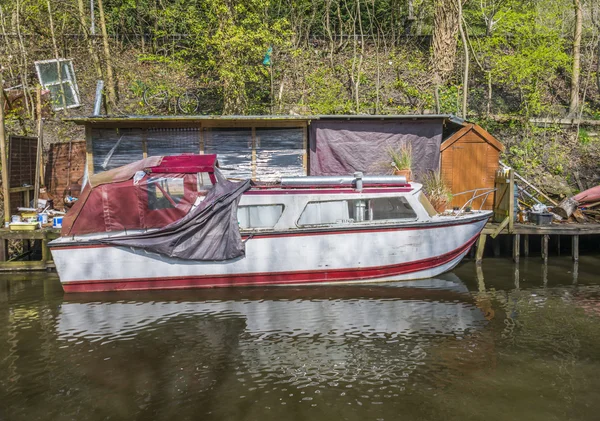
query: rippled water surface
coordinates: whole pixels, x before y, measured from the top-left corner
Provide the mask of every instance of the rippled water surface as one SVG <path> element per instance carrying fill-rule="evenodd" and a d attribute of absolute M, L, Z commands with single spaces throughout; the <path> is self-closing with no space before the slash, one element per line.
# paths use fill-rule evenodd
<path fill-rule="evenodd" d="M 0 420 L 308 420 L 598 420 L 600 407 L 600 258 L 586 256 L 575 268 L 568 258 L 553 258 L 546 268 L 538 259 L 524 259 L 518 268 L 502 258 L 485 260 L 482 271 L 467 261 L 452 273 L 431 280 L 366 286 L 213 290 L 116 294 L 64 295 L 57 278 L 49 275 L 0 277 Z"/>

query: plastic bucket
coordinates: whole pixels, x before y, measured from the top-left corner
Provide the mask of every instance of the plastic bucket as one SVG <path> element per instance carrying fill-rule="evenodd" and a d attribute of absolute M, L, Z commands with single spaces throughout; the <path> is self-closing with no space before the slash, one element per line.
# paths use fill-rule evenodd
<path fill-rule="evenodd" d="M 53 228 L 62 228 L 62 224 L 63 218 L 62 216 L 55 216 L 53 219 Z"/>

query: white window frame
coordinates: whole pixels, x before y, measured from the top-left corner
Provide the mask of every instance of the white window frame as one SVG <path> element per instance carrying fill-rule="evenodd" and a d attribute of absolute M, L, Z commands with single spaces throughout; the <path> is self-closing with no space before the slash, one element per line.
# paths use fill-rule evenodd
<path fill-rule="evenodd" d="M 52 86 L 63 84 L 69 84 L 75 103 L 71 105 L 67 105 L 66 108 L 73 108 L 80 107 L 80 96 L 73 66 L 72 59 L 51 59 L 49 60 L 43 60 L 34 62 L 38 79 L 43 88 L 47 89 Z M 62 79 L 56 82 L 49 83 L 45 83 L 42 77 L 40 67 L 41 64 L 58 63 L 61 68 L 62 73 L 62 63 L 67 63 L 66 69 L 67 75 L 59 73 Z M 64 109 L 62 100 L 55 102 L 55 98 L 52 98 L 52 107 L 55 112 Z"/>

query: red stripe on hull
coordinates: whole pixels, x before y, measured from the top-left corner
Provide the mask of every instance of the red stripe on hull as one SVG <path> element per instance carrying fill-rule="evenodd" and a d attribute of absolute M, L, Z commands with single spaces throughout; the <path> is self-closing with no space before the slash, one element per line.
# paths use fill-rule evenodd
<path fill-rule="evenodd" d="M 442 255 L 417 261 L 380 267 L 342 269 L 294 272 L 240 274 L 217 276 L 203 276 L 160 278 L 138 278 L 115 280 L 78 281 L 62 284 L 66 293 L 81 292 L 122 291 L 132 290 L 177 289 L 251 286 L 282 285 L 306 283 L 340 282 L 352 280 L 365 280 L 389 277 L 431 269 L 448 263 L 455 259 L 468 250 L 474 243 L 479 235 L 478 233 L 464 245 L 457 249 Z"/>

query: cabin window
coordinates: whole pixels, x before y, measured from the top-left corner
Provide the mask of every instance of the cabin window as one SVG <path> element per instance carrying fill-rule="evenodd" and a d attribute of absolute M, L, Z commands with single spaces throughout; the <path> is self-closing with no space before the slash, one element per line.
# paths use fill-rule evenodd
<path fill-rule="evenodd" d="M 415 219 L 417 215 L 408 202 L 405 197 L 389 197 L 385 198 L 369 199 L 369 213 L 372 213 L 372 217 L 368 220 L 385 220 L 408 219 Z"/>
<path fill-rule="evenodd" d="M 351 222 L 350 219 L 348 201 L 330 201 L 326 202 L 309 202 L 298 220 L 298 225 L 312 225 Z"/>
<path fill-rule="evenodd" d="M 281 203 L 276 205 L 260 205 L 242 206 L 238 207 L 238 221 L 241 229 L 260 228 L 273 228 L 279 220 L 283 212 L 284 207 Z"/>
<path fill-rule="evenodd" d="M 384 220 L 416 219 L 417 215 L 404 196 L 384 198 L 364 199 L 318 202 L 309 202 L 305 208 L 298 221 L 298 226 L 309 225 L 355 223 Z"/>
<path fill-rule="evenodd" d="M 172 178 L 162 177 L 160 178 L 150 178 L 147 183 L 148 189 L 148 209 L 153 210 L 175 208 L 184 197 L 185 191 L 183 178 Z"/>

